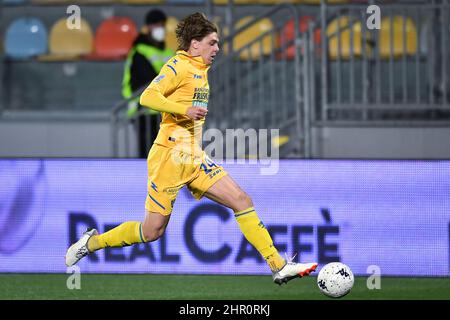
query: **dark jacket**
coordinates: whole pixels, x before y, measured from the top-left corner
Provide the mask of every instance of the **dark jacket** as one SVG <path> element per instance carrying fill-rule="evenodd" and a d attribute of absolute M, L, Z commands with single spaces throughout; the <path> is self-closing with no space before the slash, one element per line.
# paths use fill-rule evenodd
<path fill-rule="evenodd" d="M 147 59 L 146 57 L 135 51 L 132 61 L 131 66 L 131 79 L 130 79 L 132 91 L 134 92 L 139 89 L 145 85 L 149 84 L 158 74 L 152 65 Z M 137 46 L 139 44 L 146 44 L 163 50 L 165 47 L 165 42 L 158 42 L 152 39 L 146 34 L 140 33 L 134 42 L 133 47 Z"/>

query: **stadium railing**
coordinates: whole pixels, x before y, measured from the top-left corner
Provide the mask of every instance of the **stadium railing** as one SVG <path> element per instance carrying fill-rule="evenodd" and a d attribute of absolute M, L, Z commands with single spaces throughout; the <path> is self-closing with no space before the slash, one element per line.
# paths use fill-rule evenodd
<path fill-rule="evenodd" d="M 235 29 L 228 35 L 222 38 L 222 47 L 227 49 L 222 51 L 220 59 L 212 66 L 210 76 L 211 88 L 210 103 L 217 112 L 209 114 L 206 128 L 215 128 L 223 132 L 227 129 L 269 129 L 279 129 L 282 136 L 288 135 L 292 137 L 287 146 L 286 151 L 283 157 L 296 156 L 301 156 L 304 149 L 303 142 L 307 140 L 303 121 L 305 111 L 304 96 L 301 91 L 302 73 L 302 66 L 305 62 L 300 54 L 301 38 L 298 32 L 299 15 L 296 7 L 290 4 L 280 4 L 269 9 L 252 19 L 246 19 L 246 23 Z M 234 42 L 239 35 L 256 26 L 263 21 L 272 21 L 274 28 L 261 32 L 245 43 Z M 288 21 L 294 21 L 294 39 L 281 41 L 279 37 Z M 294 55 L 290 59 L 283 52 L 287 51 L 292 45 L 295 45 Z M 256 157 L 251 154 L 238 154 L 237 157 Z M 271 45 L 267 45 L 268 39 Z M 273 142 L 269 139 L 268 143 Z"/>
<path fill-rule="evenodd" d="M 141 115 L 145 114 L 145 110 L 141 108 L 132 118 L 128 117 L 126 112 L 129 102 L 139 97 L 147 86 L 144 86 L 137 90 L 136 90 L 130 98 L 119 101 L 112 109 L 110 114 L 111 132 L 111 143 L 112 157 L 135 157 L 135 153 L 133 151 L 131 146 L 133 142 L 133 122 Z M 148 122 L 145 127 L 146 133 L 145 135 L 147 139 L 146 144 L 150 149 L 151 145 L 150 139 L 151 135 L 151 123 L 147 117 L 146 119 Z"/>
<path fill-rule="evenodd" d="M 366 26 L 368 15 L 365 11 L 370 3 L 354 4 L 327 4 L 323 1 L 320 6 L 290 5 L 285 4 L 277 7 L 264 7 L 264 11 L 245 25 L 221 39 L 222 47 L 227 44 L 231 50 L 226 54 L 222 51 L 211 72 L 211 103 L 218 112 L 208 115 L 207 128 L 218 128 L 223 131 L 227 128 L 257 129 L 278 128 L 281 134 L 290 137 L 284 156 L 310 157 L 312 144 L 311 133 L 313 128 L 336 126 L 350 127 L 355 126 L 373 127 L 394 126 L 450 126 L 448 69 L 449 17 L 449 4 L 447 0 L 431 3 L 386 3 L 381 6 L 384 26 L 388 26 L 389 31 L 369 30 Z M 129 119 L 124 119 L 121 113 L 126 110 L 127 101 L 117 102 L 111 116 L 113 144 L 117 144 L 112 156 L 121 156 L 123 138 L 120 133 L 125 134 L 124 128 L 130 128 Z M 237 50 L 233 50 L 234 36 L 256 24 L 264 18 L 269 18 L 275 26 Z M 315 17 L 308 24 L 308 32 L 299 32 L 298 20 L 307 15 Z M 288 39 L 282 29 L 290 19 L 294 20 L 294 39 Z M 46 67 L 28 62 L 20 62 L 14 68 L 32 67 L 42 71 Z M 333 31 L 329 29 L 332 22 L 343 17 L 350 17 L 343 25 L 336 23 Z M 264 52 L 263 40 L 269 37 L 272 42 L 271 51 Z M 70 102 L 71 96 L 65 94 L 62 80 L 60 90 L 53 90 Z M 224 21 L 230 26 L 234 25 L 232 19 L 241 17 L 227 14 Z M 121 65 L 108 64 L 108 70 L 121 71 Z M 256 45 L 260 50 L 259 58 L 255 58 L 251 50 Z M 86 105 L 100 105 L 103 101 L 89 100 Z M 88 62 L 79 62 L 77 68 L 89 68 Z M 8 73 L 8 64 L 2 64 L 2 74 Z M 294 45 L 294 54 L 283 54 Z M 335 55 L 329 54 L 333 47 L 331 41 L 335 41 Z M 322 30 L 320 41 L 317 41 L 318 30 Z M 127 156 L 134 156 L 128 146 Z M 379 46 L 388 43 L 388 48 Z M 247 58 L 242 58 L 243 53 L 247 54 Z"/>
<path fill-rule="evenodd" d="M 242 24 L 236 29 L 229 31 L 229 35 L 221 37 L 221 47 L 227 49 L 221 51 L 220 56 L 212 67 L 209 80 L 211 88 L 210 105 L 214 105 L 215 112 L 208 115 L 208 120 L 205 125 L 206 129 L 215 128 L 225 134 L 226 129 L 280 129 L 281 133 L 288 132 L 292 137 L 289 151 L 290 155 L 298 157 L 304 148 L 302 144 L 310 139 L 305 139 L 303 109 L 305 105 L 300 92 L 300 83 L 302 79 L 300 57 L 296 49 L 293 59 L 289 58 L 281 53 L 293 45 L 300 46 L 299 42 L 293 40 L 300 38 L 297 34 L 299 21 L 297 10 L 292 4 L 281 4 L 265 11 Z M 111 112 L 112 148 L 114 157 L 123 156 L 128 157 L 132 156 L 130 144 L 132 118 L 127 120 L 125 113 L 128 103 L 126 99 L 116 104 Z M 234 48 L 236 36 L 250 29 L 265 19 L 276 21 L 274 28 L 255 36 L 249 41 L 239 44 L 238 49 Z M 284 41 L 282 46 L 277 45 L 279 35 L 288 21 L 294 21 L 295 25 L 294 31 L 295 35 L 291 41 Z M 133 99 L 141 94 L 144 88 L 142 88 L 133 95 Z M 236 157 L 255 157 L 258 155 L 243 154 Z M 271 45 L 267 47 L 267 39 L 270 39 Z M 268 143 L 272 143 L 270 135 Z"/>
<path fill-rule="evenodd" d="M 217 128 L 223 132 L 228 128 L 257 129 L 280 128 L 280 134 L 289 137 L 289 142 L 281 151 L 281 157 L 310 157 L 312 150 L 312 128 L 332 126 L 356 127 L 411 126 L 446 126 L 450 124 L 448 76 L 448 43 L 449 10 L 448 3 L 444 1 L 436 4 L 418 3 L 383 4 L 381 24 L 384 30 L 370 30 L 367 26 L 367 3 L 353 4 L 327 4 L 323 2 L 316 10 L 315 18 L 308 20 L 308 32 L 299 32 L 299 22 L 305 15 L 311 15 L 303 5 L 295 6 L 284 4 L 270 8 L 222 38 L 222 50 L 210 73 L 211 90 L 210 103 L 218 112 L 209 114 L 206 128 Z M 274 24 L 273 29 L 265 31 L 244 45 L 236 45 L 236 36 L 256 25 L 264 19 L 270 19 Z M 283 29 L 294 16 L 294 39 L 289 41 Z M 436 32 L 426 34 L 422 31 L 431 29 L 430 22 Z M 267 52 L 267 36 L 273 44 Z M 292 56 L 292 44 L 296 49 Z"/>
<path fill-rule="evenodd" d="M 351 4 L 329 5 L 323 2 L 320 7 L 320 18 L 309 22 L 307 37 L 307 59 L 310 63 L 305 66 L 308 74 L 305 84 L 308 114 L 306 120 L 306 130 L 311 132 L 311 128 L 338 127 L 450 127 L 449 83 L 448 79 L 449 65 L 449 56 L 448 43 L 449 39 L 450 9 L 448 0 L 432 3 L 388 3 L 381 6 L 381 30 L 367 28 L 367 20 L 370 15 L 366 12 L 368 4 Z M 320 43 L 314 42 L 314 34 L 319 29 L 323 30 Z M 335 23 L 345 18 L 345 23 Z M 310 154 L 311 150 L 306 150 L 305 154 Z M 312 146 L 307 141 L 305 146 Z"/>

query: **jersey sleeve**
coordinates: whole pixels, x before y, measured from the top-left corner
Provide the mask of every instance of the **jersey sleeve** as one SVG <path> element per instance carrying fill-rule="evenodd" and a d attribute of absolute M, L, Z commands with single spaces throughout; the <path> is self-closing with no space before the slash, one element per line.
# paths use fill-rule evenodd
<path fill-rule="evenodd" d="M 158 111 L 184 115 L 189 107 L 179 103 L 177 103 L 166 98 L 168 96 L 176 90 L 180 84 L 186 72 L 184 67 L 179 64 L 176 66 L 170 63 L 171 60 L 164 65 L 159 74 L 142 93 L 140 97 L 140 103 L 141 105 Z"/>

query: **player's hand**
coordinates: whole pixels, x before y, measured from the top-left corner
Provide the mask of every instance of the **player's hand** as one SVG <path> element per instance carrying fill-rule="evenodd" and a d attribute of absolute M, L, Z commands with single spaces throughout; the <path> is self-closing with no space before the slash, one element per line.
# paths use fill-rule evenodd
<path fill-rule="evenodd" d="M 206 108 L 198 107 L 189 107 L 187 110 L 186 114 L 190 119 L 195 120 L 199 120 L 206 116 L 206 115 L 208 111 Z"/>

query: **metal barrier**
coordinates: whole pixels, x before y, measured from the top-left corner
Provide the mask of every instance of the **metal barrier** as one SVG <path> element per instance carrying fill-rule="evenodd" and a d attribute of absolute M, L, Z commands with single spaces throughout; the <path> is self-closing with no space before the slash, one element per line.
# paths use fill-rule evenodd
<path fill-rule="evenodd" d="M 227 128 L 254 129 L 280 129 L 280 134 L 289 136 L 290 142 L 280 152 L 280 157 L 311 157 L 312 147 L 311 131 L 313 127 L 352 126 L 389 127 L 396 126 L 450 126 L 449 54 L 450 4 L 446 0 L 432 3 L 381 4 L 381 28 L 371 30 L 366 25 L 369 15 L 365 12 L 370 4 L 327 4 L 324 0 L 319 7 L 315 7 L 315 21 L 308 22 L 308 31 L 299 33 L 299 12 L 305 12 L 303 5 L 282 4 L 269 9 L 221 39 L 222 52 L 208 74 L 211 86 L 210 103 L 211 110 L 205 125 L 206 129 L 215 128 L 224 133 Z M 245 45 L 234 48 L 233 38 L 266 18 L 274 22 L 274 27 L 261 34 Z M 291 18 L 294 24 L 294 40 L 287 39 L 283 29 Z M 265 51 L 263 45 L 268 36 L 271 43 L 271 51 Z M 284 53 L 294 45 L 293 55 L 289 57 Z M 228 47 L 228 54 L 223 54 L 223 47 Z M 318 30 L 322 34 L 317 38 Z"/>
<path fill-rule="evenodd" d="M 435 121 L 443 120 L 416 114 L 412 111 L 443 110 L 448 111 L 448 51 L 449 5 L 445 2 L 437 4 L 385 4 L 381 6 L 381 28 L 370 30 L 366 27 L 367 16 L 366 11 L 367 5 L 348 5 L 330 6 L 322 3 L 320 23 L 310 25 L 308 36 L 312 40 L 314 29 L 320 25 L 322 31 L 321 44 L 316 44 L 311 40 L 309 53 L 312 68 L 320 67 L 320 72 L 312 72 L 310 84 L 315 94 L 310 110 L 318 112 L 311 117 L 317 124 L 326 123 L 385 125 L 393 121 L 411 124 L 417 119 Z M 330 27 L 336 26 L 335 33 Z"/>
<path fill-rule="evenodd" d="M 211 111 L 205 124 L 206 129 L 211 128 L 216 128 L 223 132 L 227 129 L 279 129 L 281 134 L 285 134 L 291 137 L 290 147 L 282 156 L 302 156 L 305 149 L 304 145 L 306 135 L 304 117 L 306 104 L 302 92 L 302 82 L 307 80 L 302 78 L 302 69 L 307 63 L 307 55 L 303 60 L 300 51 L 303 43 L 298 40 L 306 41 L 306 34 L 300 39 L 297 8 L 289 4 L 281 4 L 261 14 L 239 28 L 229 35 L 222 39 L 222 48 L 233 45 L 233 50 L 227 54 L 222 54 L 222 58 L 212 66 L 209 75 L 211 90 L 210 101 Z M 267 18 L 274 22 L 274 28 L 263 33 L 244 45 L 234 48 L 233 42 L 236 36 Z M 294 40 L 286 39 L 282 30 L 290 19 L 294 25 Z M 294 46 L 294 55 L 288 58 L 286 51 L 290 46 Z M 270 39 L 270 52 L 264 49 L 264 42 Z M 252 157 L 257 155 L 243 154 L 237 157 Z M 277 43 L 279 35 L 281 46 Z"/>
<path fill-rule="evenodd" d="M 284 46 L 277 46 L 277 38 L 288 19 L 292 19 L 294 23 L 294 38 L 298 40 L 298 16 L 296 8 L 289 4 L 281 4 L 266 11 L 221 39 L 221 48 L 229 46 L 230 51 L 227 55 L 221 54 L 221 58 L 214 63 L 209 73 L 209 79 L 211 86 L 211 94 L 209 104 L 212 109 L 205 124 L 206 129 L 215 127 L 225 133 L 226 128 L 241 129 L 268 129 L 273 128 L 288 132 L 291 137 L 291 146 L 290 155 L 298 157 L 304 149 L 303 142 L 310 140 L 305 138 L 303 110 L 305 105 L 301 93 L 301 64 L 299 50 L 299 42 L 283 40 Z M 128 100 L 122 100 L 113 107 L 111 113 L 111 130 L 112 152 L 113 157 L 133 157 L 130 148 L 130 124 L 135 118 L 127 119 L 125 111 L 130 100 L 140 95 L 145 88 L 141 88 Z M 265 18 L 269 18 L 288 11 L 274 28 L 257 37 L 237 50 L 233 50 L 233 40 L 235 36 L 251 27 Z M 288 61 L 287 56 L 282 54 L 290 45 L 295 47 L 295 53 L 292 61 Z M 272 50 L 268 54 L 263 52 L 263 40 L 270 36 Z M 259 58 L 253 57 L 252 48 L 255 45 L 259 46 Z M 239 58 L 242 53 L 247 53 L 248 59 Z M 124 142 L 122 154 L 120 141 Z M 120 139 L 120 130 L 123 135 Z M 306 41 L 306 33 L 303 40 Z"/>
<path fill-rule="evenodd" d="M 110 119 L 111 123 L 111 148 L 113 157 L 120 157 L 119 146 L 119 133 L 120 129 L 124 129 L 124 139 L 125 157 L 131 157 L 130 151 L 129 140 L 130 120 L 126 116 L 126 112 L 124 112 L 128 106 L 129 100 L 126 99 L 119 102 L 112 108 L 111 113 Z M 141 90 L 133 94 L 132 98 L 135 98 L 141 94 Z"/>
<path fill-rule="evenodd" d="M 322 1 L 319 14 L 315 22 L 309 22 L 307 36 L 306 65 L 307 79 L 304 90 L 306 103 L 306 119 L 305 131 L 310 132 L 312 127 L 383 127 L 402 126 L 415 127 L 438 126 L 450 126 L 449 83 L 448 79 L 449 65 L 448 61 L 449 57 L 448 47 L 450 22 L 448 1 L 444 0 L 438 3 L 421 3 L 381 4 L 381 28 L 370 30 L 366 24 L 369 15 L 365 12 L 370 4 L 349 4 L 329 5 Z M 305 141 L 305 156 L 311 154 L 311 141 Z M 319 29 L 321 33 L 320 42 L 315 41 L 315 34 Z M 309 139 L 312 134 L 305 134 Z"/>
<path fill-rule="evenodd" d="M 140 96 L 147 86 L 147 85 L 137 90 L 129 99 L 122 100 L 113 107 L 110 114 L 111 128 L 111 148 L 113 157 L 136 157 L 135 153 L 131 152 L 130 142 L 130 138 L 132 135 L 131 131 L 134 124 L 138 117 L 145 114 L 145 108 L 141 108 L 131 118 L 127 116 L 127 110 L 129 102 Z M 151 127 L 152 123 L 146 118 L 145 132 L 147 149 L 150 149 L 151 145 Z M 123 140 L 123 153 L 121 154 L 120 141 Z M 123 139 L 120 138 L 121 130 L 123 134 Z"/>

